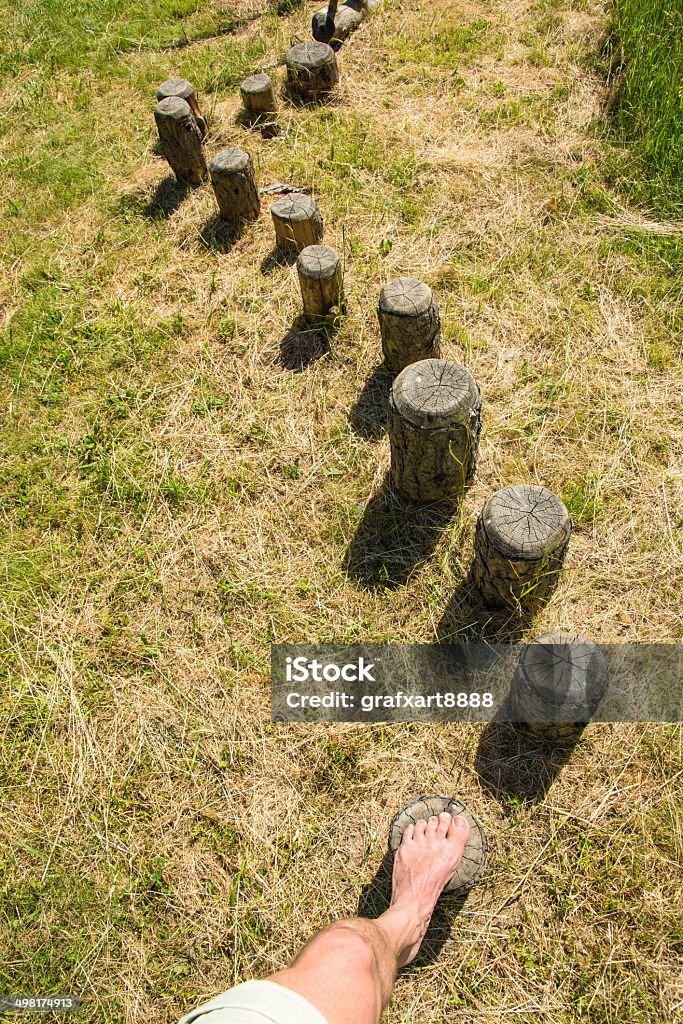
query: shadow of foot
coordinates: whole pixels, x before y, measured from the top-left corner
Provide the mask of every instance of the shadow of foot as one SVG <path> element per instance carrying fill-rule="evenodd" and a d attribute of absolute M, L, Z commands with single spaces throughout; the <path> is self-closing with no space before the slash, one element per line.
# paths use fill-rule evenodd
<path fill-rule="evenodd" d="M 280 361 L 283 368 L 296 372 L 301 372 L 314 362 L 330 352 L 332 339 L 338 331 L 333 321 L 326 318 L 310 318 L 300 314 L 280 342 Z"/>
<path fill-rule="evenodd" d="M 244 232 L 245 228 L 245 221 L 231 222 L 225 221 L 218 215 L 213 215 L 203 226 L 199 235 L 200 244 L 205 248 L 213 252 L 227 253 L 233 248 Z"/>
<path fill-rule="evenodd" d="M 420 506 L 405 502 L 392 491 L 385 480 L 380 492 L 368 502 L 357 529 L 344 557 L 344 567 L 350 576 L 368 588 L 394 588 L 405 584 L 414 570 L 432 555 L 443 529 L 451 520 L 456 510 L 454 505 L 443 503 Z"/>
<path fill-rule="evenodd" d="M 376 439 L 382 436 L 386 431 L 388 422 L 388 405 L 391 388 L 395 377 L 384 363 L 373 369 L 372 374 L 368 377 L 360 394 L 352 408 L 349 417 L 350 425 L 357 435 L 370 439 Z"/>

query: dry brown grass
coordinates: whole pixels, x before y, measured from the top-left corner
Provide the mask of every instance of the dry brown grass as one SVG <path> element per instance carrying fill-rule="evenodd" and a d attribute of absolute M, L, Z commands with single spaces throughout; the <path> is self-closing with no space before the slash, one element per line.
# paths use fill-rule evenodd
<path fill-rule="evenodd" d="M 390 815 L 417 791 L 457 793 L 480 816 L 492 840 L 491 872 L 457 917 L 437 959 L 401 976 L 386 1021 L 664 1021 L 681 1010 L 681 742 L 679 729 L 661 726 L 593 726 L 546 791 L 526 802 L 514 787 L 544 766 L 517 747 L 504 758 L 476 726 L 273 726 L 269 721 L 268 663 L 270 641 L 431 642 L 440 638 L 516 638 L 518 625 L 488 617 L 466 584 L 474 518 L 492 489 L 527 479 L 574 498 L 576 528 L 561 589 L 524 636 L 555 628 L 578 629 L 600 642 L 677 640 L 681 636 L 683 387 L 674 321 L 681 304 L 665 270 L 623 242 L 635 223 L 650 237 L 670 229 L 622 207 L 599 173 L 606 149 L 594 129 L 605 91 L 584 60 L 605 27 L 602 5 L 413 2 L 383 6 L 343 50 L 341 94 L 328 110 L 282 109 L 282 135 L 269 141 L 236 125 L 236 90 L 218 90 L 209 148 L 240 144 L 252 152 L 260 184 L 286 180 L 312 187 L 326 218 L 326 241 L 344 251 L 350 311 L 329 352 L 297 372 L 286 367 L 299 300 L 293 267 L 261 264 L 273 247 L 269 210 L 226 251 L 218 249 L 211 189 L 191 193 L 167 218 L 143 214 L 167 168 L 155 154 L 143 74 L 187 72 L 221 53 L 222 37 L 168 55 L 133 54 L 128 75 L 92 83 L 87 120 L 108 188 L 67 211 L 55 208 L 32 226 L 59 272 L 81 296 L 79 327 L 107 318 L 118 301 L 148 328 L 182 315 L 183 327 L 138 359 L 123 345 L 102 365 L 95 349 L 84 358 L 55 417 L 12 390 L 12 430 L 65 437 L 68 452 L 53 470 L 66 497 L 47 527 L 8 517 L 9 537 L 22 550 L 41 549 L 41 571 L 58 580 L 51 591 L 33 581 L 23 597 L 8 590 L 4 764 L 8 788 L 2 858 L 9 878 L 4 921 L 13 974 L 22 986 L 83 992 L 86 1020 L 170 1022 L 189 1006 L 236 981 L 280 968 L 317 926 L 352 912 L 381 862 Z M 371 512 L 387 466 L 388 441 L 353 409 L 380 358 L 374 307 L 381 283 L 403 272 L 430 281 L 441 304 L 446 356 L 467 362 L 485 394 L 485 426 L 478 479 L 451 526 L 400 542 Z M 287 18 L 253 23 L 237 38 L 266 40 L 259 66 L 270 67 L 308 24 L 309 7 Z M 433 35 L 481 19 L 490 26 L 471 50 L 445 61 Z M 5 323 L 18 309 L 32 253 L 13 260 L 0 295 Z M 78 463 L 96 422 L 104 431 L 95 449 L 103 477 Z M 361 580 L 343 568 L 353 546 L 372 575 Z M 106 402 L 127 387 L 133 394 L 117 419 Z M 71 105 L 72 75 L 65 73 L 53 84 Z M 382 586 L 381 560 L 405 583 Z M 499 771 L 509 772 L 509 790 L 490 788 Z M 178 479 L 188 488 L 176 502 L 167 488 Z M 424 543 L 434 553 L 412 566 Z"/>

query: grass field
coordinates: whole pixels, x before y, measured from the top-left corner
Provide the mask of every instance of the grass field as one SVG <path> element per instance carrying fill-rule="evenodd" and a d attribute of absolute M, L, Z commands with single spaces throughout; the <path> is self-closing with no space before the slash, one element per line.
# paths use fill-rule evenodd
<path fill-rule="evenodd" d="M 268 140 L 237 125 L 237 84 L 248 71 L 267 68 L 281 82 L 279 59 L 293 41 L 306 37 L 314 4 L 164 0 L 152 3 L 0 2 L 2 17 L 0 290 L 2 573 L 0 900 L 0 992 L 74 993 L 85 1000 L 78 1020 L 162 1024 L 233 982 L 283 966 L 316 927 L 356 909 L 381 860 L 391 815 L 418 791 L 455 792 L 479 815 L 493 840 L 490 874 L 456 917 L 438 958 L 401 976 L 388 1024 L 514 1020 L 547 1024 L 670 1021 L 683 1011 L 681 898 L 683 746 L 679 727 L 593 725 L 548 789 L 539 761 L 519 747 L 501 751 L 481 726 L 276 726 L 269 722 L 269 646 L 272 641 L 417 642 L 528 637 L 556 627 L 583 631 L 599 642 L 681 641 L 683 576 L 683 232 L 610 185 L 615 160 L 641 159 L 604 129 L 610 86 L 599 69 L 609 14 L 598 0 L 385 1 L 340 55 L 341 87 L 335 103 L 312 111 L 281 104 L 281 135 Z M 427 516 L 410 531 L 405 509 L 379 496 L 388 459 L 375 306 L 381 283 L 402 273 L 428 280 L 441 306 L 447 357 L 466 362 L 483 388 L 484 428 L 478 478 L 457 516 L 442 530 Z M 239 143 L 252 154 L 260 185 L 281 181 L 311 186 L 326 219 L 326 240 L 344 253 L 349 312 L 329 351 L 307 362 L 294 269 L 273 259 L 268 199 L 259 222 L 232 241 L 219 229 L 210 187 L 181 196 L 155 150 L 153 111 L 155 85 L 173 73 L 190 78 L 212 120 L 208 151 Z M 576 524 L 565 575 L 552 602 L 526 631 L 483 608 L 466 582 L 476 513 L 493 489 L 523 480 L 545 484 L 564 497 Z M 548 791 L 532 802 L 519 793 L 520 778 Z"/>

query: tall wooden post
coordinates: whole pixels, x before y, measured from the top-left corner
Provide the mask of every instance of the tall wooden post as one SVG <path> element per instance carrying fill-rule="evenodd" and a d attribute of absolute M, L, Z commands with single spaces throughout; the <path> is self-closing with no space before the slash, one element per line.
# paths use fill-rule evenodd
<path fill-rule="evenodd" d="M 159 102 L 168 97 L 178 97 L 185 100 L 191 108 L 203 140 L 207 134 L 207 121 L 200 109 L 195 90 L 191 83 L 183 78 L 175 77 L 167 80 L 161 84 L 157 90 L 156 97 Z"/>
<path fill-rule="evenodd" d="M 164 156 L 179 180 L 197 188 L 207 177 L 207 166 L 200 132 L 193 114 L 187 102 L 179 97 L 167 97 L 157 104 L 154 115 Z"/>
<path fill-rule="evenodd" d="M 260 212 L 260 197 L 254 174 L 253 166 L 250 156 L 240 148 L 229 148 L 220 151 L 212 160 L 209 166 L 211 181 L 222 218 L 227 221 L 256 220 Z"/>

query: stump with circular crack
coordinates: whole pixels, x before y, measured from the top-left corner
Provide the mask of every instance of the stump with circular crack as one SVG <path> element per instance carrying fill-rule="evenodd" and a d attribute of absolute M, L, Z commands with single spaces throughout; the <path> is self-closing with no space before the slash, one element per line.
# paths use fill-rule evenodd
<path fill-rule="evenodd" d="M 382 288 L 377 311 L 379 322 L 385 363 L 392 372 L 398 373 L 407 366 L 420 360 L 440 357 L 441 326 L 438 307 L 430 288 L 422 282 L 414 278 L 402 277 L 389 282 Z"/>
<path fill-rule="evenodd" d="M 442 796 L 419 796 L 395 816 L 391 824 L 389 836 L 389 849 L 394 855 L 399 848 L 405 828 L 419 820 L 445 812 L 466 818 L 470 827 L 470 832 L 460 864 L 452 878 L 443 890 L 442 895 L 461 895 L 480 883 L 485 871 L 488 853 L 488 844 L 482 827 L 478 819 L 457 798 Z"/>
<path fill-rule="evenodd" d="M 328 44 L 319 42 L 305 42 L 294 45 L 286 56 L 287 80 L 290 93 L 302 102 L 316 102 L 329 96 L 337 85 L 339 78 L 338 67 L 334 51 Z"/>
<path fill-rule="evenodd" d="M 493 605 L 528 609 L 548 599 L 556 584 L 564 562 L 572 528 L 570 516 L 563 502 L 545 487 L 523 484 L 506 487 L 497 492 L 488 500 L 478 518 L 475 534 L 473 576 L 485 600 Z"/>
<path fill-rule="evenodd" d="M 174 77 L 167 80 L 158 87 L 156 97 L 159 102 L 168 97 L 179 97 L 187 102 L 194 116 L 202 138 L 206 138 L 207 132 L 207 121 L 199 106 L 194 87 L 186 79 Z"/>
<path fill-rule="evenodd" d="M 276 111 L 276 104 L 273 83 L 270 77 L 263 73 L 249 75 L 240 85 L 240 92 L 245 114 L 249 120 L 266 122 L 271 120 Z"/>
<path fill-rule="evenodd" d="M 515 721 L 533 740 L 544 743 L 572 743 L 578 740 L 586 724 L 591 721 L 607 687 L 608 676 L 605 658 L 597 646 L 581 635 L 558 631 L 544 634 L 523 647 L 513 678 L 510 701 Z"/>
<path fill-rule="evenodd" d="M 311 197 L 304 195 L 291 195 L 278 200 L 271 206 L 271 213 L 274 225 L 277 247 L 284 250 L 299 252 L 308 246 L 321 244 L 323 237 L 323 218 L 318 206 Z"/>
<path fill-rule="evenodd" d="M 154 115 L 164 156 L 179 180 L 193 187 L 198 187 L 207 178 L 207 166 L 203 148 L 201 135 L 196 120 L 188 103 L 183 98 L 171 96 L 161 100 L 155 108 Z"/>
<path fill-rule="evenodd" d="M 390 485 L 397 493 L 413 502 L 458 501 L 474 476 L 481 425 L 481 395 L 477 383 L 465 367 L 440 359 L 427 359 L 412 364 L 404 369 L 393 383 L 389 401 L 389 431 L 391 451 Z"/>
<path fill-rule="evenodd" d="M 240 148 L 228 148 L 220 151 L 212 160 L 209 166 L 210 177 L 222 219 L 233 222 L 258 219 L 260 211 L 260 198 L 254 175 L 253 165 L 250 156 Z"/>
<path fill-rule="evenodd" d="M 304 315 L 312 318 L 328 316 L 335 308 L 341 312 L 345 310 L 345 303 L 343 287 L 343 275 L 340 257 L 334 249 L 325 245 L 314 245 L 304 248 L 300 253 L 296 263 L 302 298 Z"/>

